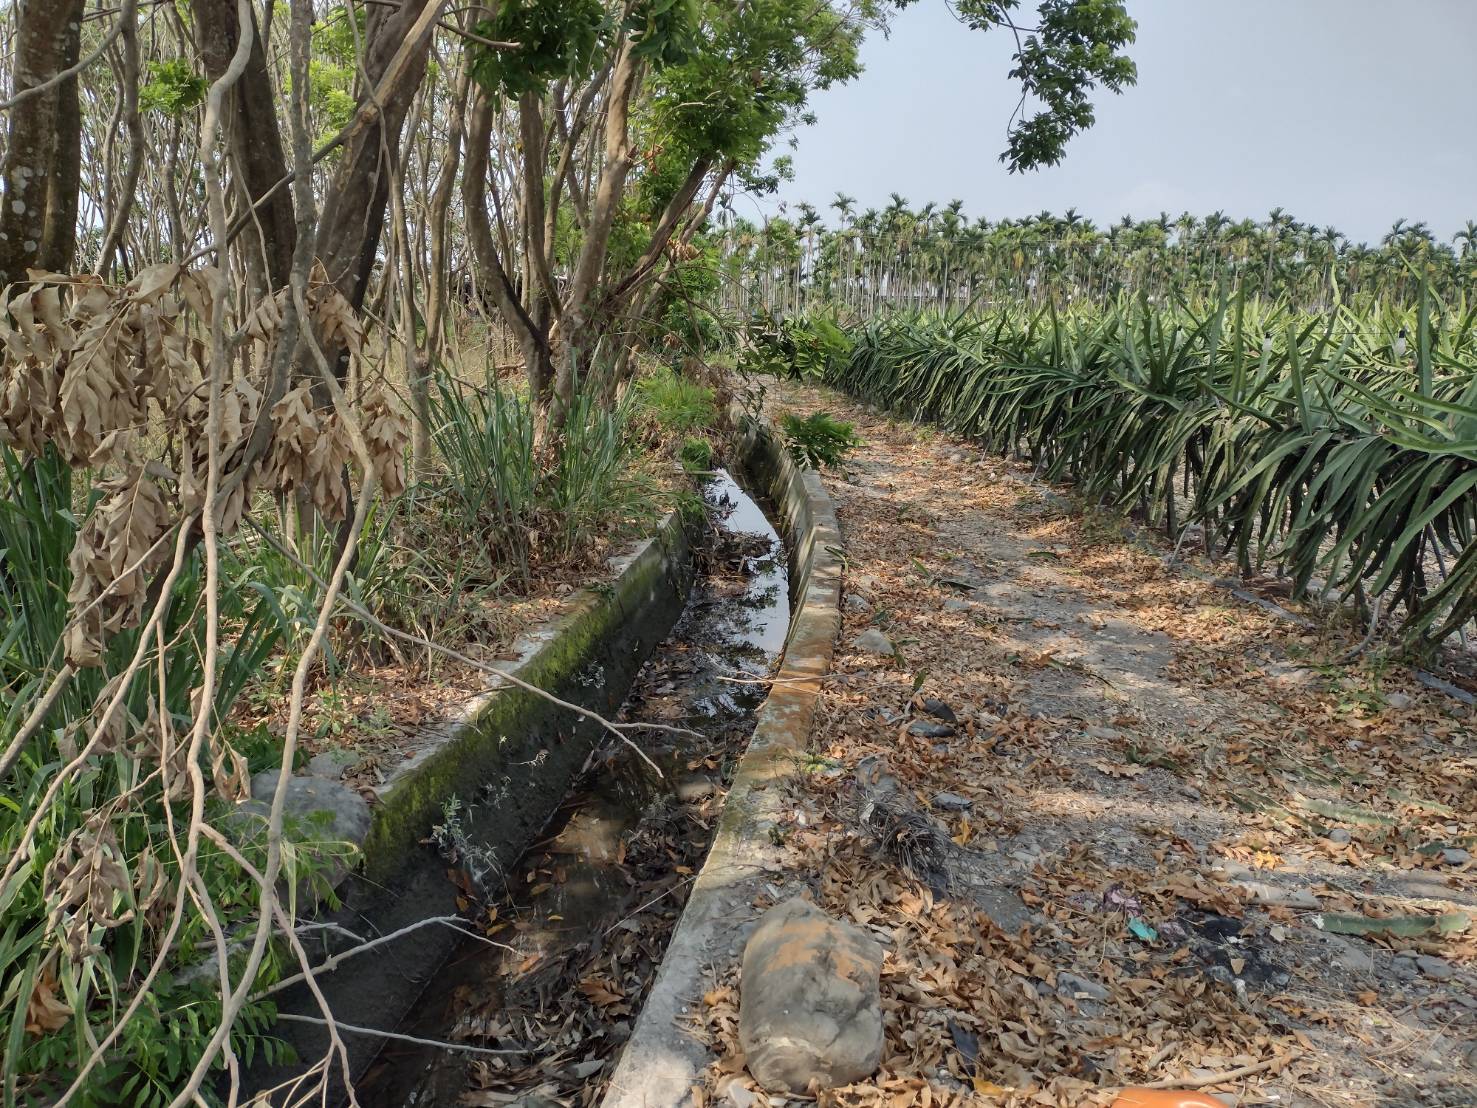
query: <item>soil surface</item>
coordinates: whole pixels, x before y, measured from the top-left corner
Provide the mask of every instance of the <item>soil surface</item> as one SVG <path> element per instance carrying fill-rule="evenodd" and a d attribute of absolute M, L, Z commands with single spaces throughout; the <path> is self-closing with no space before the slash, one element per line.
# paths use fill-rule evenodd
<path fill-rule="evenodd" d="M 1471 706 L 1425 686 L 1414 671 L 1338 613 L 1308 611 L 1277 597 L 1274 582 L 1226 584 L 1226 567 L 1180 556 L 1115 520 L 1080 511 L 1067 490 L 1037 483 L 1029 469 L 923 427 L 898 422 L 827 392 L 790 386 L 772 404 L 804 415 L 820 407 L 855 423 L 864 443 L 826 483 L 837 504 L 848 562 L 845 627 L 784 837 L 794 875 L 824 908 L 868 928 L 887 948 L 882 991 L 888 1042 L 875 1079 L 824 1097 L 832 1104 L 1018 1103 L 1064 1105 L 1105 1103 L 1125 1084 L 1204 1088 L 1232 1104 L 1457 1106 L 1477 1103 L 1477 734 Z M 722 1059 L 711 1068 L 705 1095 L 747 1107 L 766 1103 L 745 1072 L 737 1043 L 737 967 L 718 967 L 696 1025 Z M 863 818 L 881 780 L 913 811 L 907 835 L 883 834 Z"/>

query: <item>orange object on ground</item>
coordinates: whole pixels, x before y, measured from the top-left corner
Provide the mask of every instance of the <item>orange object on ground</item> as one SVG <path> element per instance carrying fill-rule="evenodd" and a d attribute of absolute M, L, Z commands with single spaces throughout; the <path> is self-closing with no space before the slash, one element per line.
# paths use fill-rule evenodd
<path fill-rule="evenodd" d="M 1135 1088 L 1126 1088 L 1119 1095 L 1110 1108 L 1226 1108 L 1225 1102 L 1199 1092 L 1186 1090 L 1166 1090 Z"/>

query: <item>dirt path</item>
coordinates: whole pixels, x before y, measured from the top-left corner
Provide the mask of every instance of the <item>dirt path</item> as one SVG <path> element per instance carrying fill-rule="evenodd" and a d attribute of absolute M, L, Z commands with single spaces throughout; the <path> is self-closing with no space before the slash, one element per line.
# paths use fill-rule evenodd
<path fill-rule="evenodd" d="M 837 503 L 849 565 L 844 634 L 786 840 L 795 867 L 822 905 L 870 928 L 889 949 L 883 983 L 889 1042 L 880 1078 L 839 1095 L 839 1104 L 1102 1103 L 1122 1084 L 1201 1084 L 1235 1103 L 1346 1105 L 1477 1104 L 1477 802 L 1477 745 L 1471 708 L 1422 687 L 1410 671 L 1375 654 L 1340 666 L 1353 640 L 1340 628 L 1295 624 L 1212 583 L 1218 567 L 1166 568 L 1166 551 L 1124 542 L 1122 527 L 1088 516 L 1019 467 L 937 434 L 870 414 L 833 395 L 790 388 L 779 404 L 802 413 L 822 407 L 855 422 L 866 444 L 828 486 Z M 907 875 L 860 826 L 856 768 L 885 775 L 951 838 L 948 889 L 933 892 Z M 721 977 L 704 1010 L 707 1035 L 731 1056 L 711 1074 L 715 1094 L 746 1081 L 733 1055 L 733 981 Z"/>

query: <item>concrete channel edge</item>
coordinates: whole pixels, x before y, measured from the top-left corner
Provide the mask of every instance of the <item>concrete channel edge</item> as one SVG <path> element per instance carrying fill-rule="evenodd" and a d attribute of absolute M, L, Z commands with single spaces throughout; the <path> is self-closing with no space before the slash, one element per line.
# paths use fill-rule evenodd
<path fill-rule="evenodd" d="M 779 526 L 790 549 L 793 615 L 783 658 L 768 697 L 760 708 L 749 747 L 739 762 L 709 854 L 695 882 L 655 980 L 611 1079 L 601 1108 L 672 1108 L 687 1103 L 711 1057 L 688 1029 L 698 1015 L 709 968 L 736 960 L 760 913 L 752 906 L 755 896 L 782 874 L 782 855 L 769 836 L 784 811 L 783 781 L 794 774 L 807 746 L 821 680 L 830 670 L 841 625 L 840 602 L 844 561 L 840 531 L 833 505 L 817 473 L 799 469 L 769 426 L 746 418 L 741 443 L 744 466 L 780 512 Z"/>
<path fill-rule="evenodd" d="M 466 835 L 483 867 L 495 873 L 513 864 L 554 811 L 603 732 L 598 724 L 517 687 L 506 686 L 477 696 L 446 721 L 424 732 L 420 744 L 378 790 L 359 869 L 340 886 L 341 907 L 319 921 L 339 924 L 348 933 L 400 934 L 372 958 L 351 959 L 335 972 L 318 976 L 318 986 L 338 1018 L 377 1030 L 392 1031 L 461 939 L 460 931 L 424 922 L 458 914 L 458 887 L 447 879 L 447 864 L 425 841 L 451 797 L 470 802 Z M 680 614 L 695 571 L 684 520 L 674 511 L 631 553 L 611 560 L 612 580 L 576 593 L 558 618 L 519 637 L 505 670 L 574 704 L 609 717 L 619 707 L 637 671 Z M 276 1029 L 305 1058 L 320 1057 L 328 1042 L 321 1027 L 287 1022 Z M 298 1065 L 258 1062 L 244 1078 L 249 1091 L 268 1090 L 299 1075 Z M 326 925 L 304 939 L 311 961 L 322 962 L 351 945 Z M 351 1078 L 357 1081 L 374 1057 L 381 1042 L 374 1034 L 348 1037 Z M 318 1004 L 301 985 L 281 995 L 281 1011 L 316 1017 Z M 329 1103 L 345 1093 L 335 1070 Z"/>

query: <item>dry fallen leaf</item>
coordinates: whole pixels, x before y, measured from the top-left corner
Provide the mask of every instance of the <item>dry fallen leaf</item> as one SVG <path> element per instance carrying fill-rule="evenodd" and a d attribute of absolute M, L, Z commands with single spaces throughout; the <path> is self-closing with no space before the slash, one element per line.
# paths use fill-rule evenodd
<path fill-rule="evenodd" d="M 56 995 L 57 983 L 54 973 L 48 968 L 42 972 L 35 984 L 26 1009 L 24 1029 L 26 1033 L 34 1035 L 57 1031 L 66 1026 L 72 1015 L 71 1009 Z"/>
<path fill-rule="evenodd" d="M 615 988 L 611 982 L 594 977 L 589 977 L 579 982 L 578 987 L 590 1000 L 599 1006 L 604 1007 L 624 1002 L 625 996 Z"/>
<path fill-rule="evenodd" d="M 1138 777 L 1147 771 L 1149 767 L 1138 764 L 1112 764 L 1100 761 L 1091 763 L 1094 768 L 1107 776 L 1114 778 L 1130 779 Z"/>

